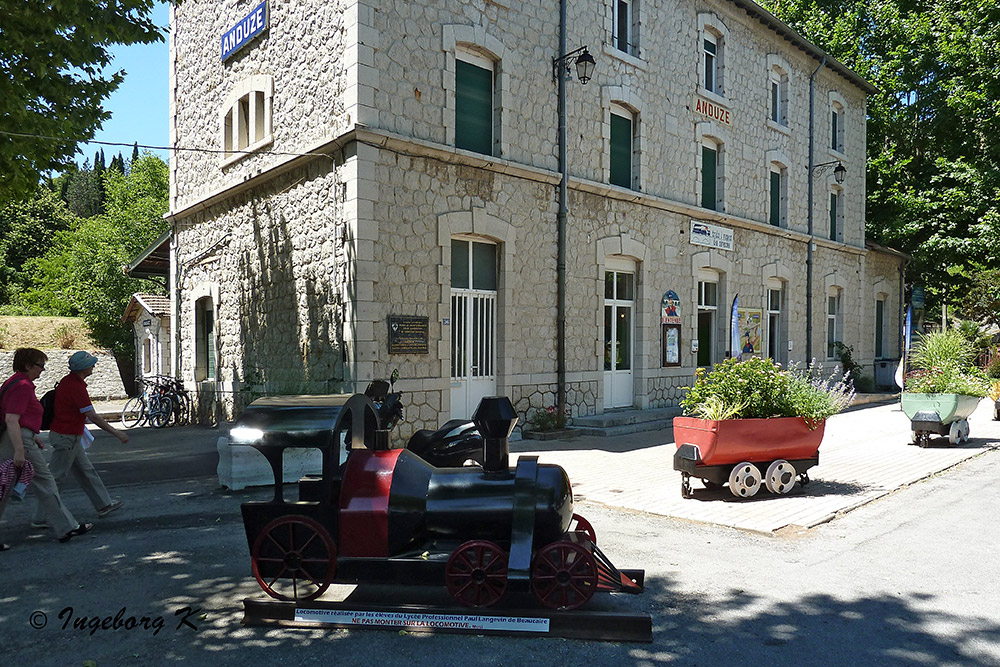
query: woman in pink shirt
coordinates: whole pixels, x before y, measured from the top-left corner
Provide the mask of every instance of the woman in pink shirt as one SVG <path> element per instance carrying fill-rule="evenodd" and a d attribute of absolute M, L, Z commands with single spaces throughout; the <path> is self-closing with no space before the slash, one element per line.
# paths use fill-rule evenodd
<path fill-rule="evenodd" d="M 6 425 L 6 431 L 0 439 L 0 462 L 12 457 L 15 468 L 23 467 L 26 460 L 31 462 L 34 469 L 34 477 L 30 488 L 34 489 L 49 525 L 53 527 L 60 542 L 67 542 L 73 537 L 86 533 L 93 527 L 92 523 L 79 524 L 62 502 L 55 480 L 41 451 L 44 445 L 38 434 L 41 428 L 43 409 L 35 394 L 34 383 L 45 369 L 46 355 L 39 350 L 32 348 L 21 348 L 15 351 L 13 362 L 14 374 L 4 382 L 0 389 L 3 393 L 0 402 L 0 410 Z M 1 518 L 10 493 L 0 505 Z M 8 544 L 0 544 L 0 552 L 10 548 Z"/>

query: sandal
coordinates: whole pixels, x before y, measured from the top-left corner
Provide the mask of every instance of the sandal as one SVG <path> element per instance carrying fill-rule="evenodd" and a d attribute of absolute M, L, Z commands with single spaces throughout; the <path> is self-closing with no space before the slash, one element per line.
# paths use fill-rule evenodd
<path fill-rule="evenodd" d="M 77 528 L 70 531 L 57 540 L 61 543 L 67 542 L 74 537 L 82 535 L 86 533 L 93 528 L 94 524 L 92 523 L 82 523 Z"/>

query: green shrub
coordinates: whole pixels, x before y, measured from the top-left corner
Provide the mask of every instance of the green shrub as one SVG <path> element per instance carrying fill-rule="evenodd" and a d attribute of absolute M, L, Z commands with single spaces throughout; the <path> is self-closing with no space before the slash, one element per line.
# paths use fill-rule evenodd
<path fill-rule="evenodd" d="M 908 373 L 904 381 L 906 391 L 914 393 L 948 393 L 983 397 L 987 395 L 990 385 L 985 374 L 972 364 L 976 353 L 968 340 L 957 331 L 949 330 L 924 335 L 914 346 L 910 359 L 915 370 Z"/>
<path fill-rule="evenodd" d="M 821 421 L 841 411 L 851 403 L 854 393 L 850 378 L 840 374 L 838 369 L 828 377 L 822 377 L 822 368 L 812 365 L 804 370 L 793 367 L 785 371 L 769 359 L 751 358 L 745 361 L 730 359 L 719 364 L 709 374 L 698 368 L 695 385 L 689 388 L 681 404 L 686 414 L 708 419 L 733 418 L 763 418 L 800 416 L 811 422 Z"/>
<path fill-rule="evenodd" d="M 564 428 L 566 426 L 568 417 L 568 410 L 563 414 L 559 414 L 555 406 L 550 406 L 546 408 L 537 410 L 528 421 L 532 430 L 541 431 L 547 431 Z"/>

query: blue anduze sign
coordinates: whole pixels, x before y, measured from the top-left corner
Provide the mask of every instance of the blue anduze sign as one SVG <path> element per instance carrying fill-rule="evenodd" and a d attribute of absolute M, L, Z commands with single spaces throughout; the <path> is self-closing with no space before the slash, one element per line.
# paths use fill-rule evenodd
<path fill-rule="evenodd" d="M 224 62 L 252 40 L 267 29 L 269 18 L 266 0 L 244 17 L 233 27 L 224 34 L 221 39 L 221 58 Z"/>

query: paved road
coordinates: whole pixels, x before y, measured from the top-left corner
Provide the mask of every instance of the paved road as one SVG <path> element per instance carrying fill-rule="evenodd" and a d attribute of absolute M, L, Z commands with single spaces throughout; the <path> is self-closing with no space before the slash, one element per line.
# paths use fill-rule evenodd
<path fill-rule="evenodd" d="M 268 629 L 241 627 L 241 599 L 260 594 L 251 576 L 238 504 L 267 494 L 266 490 L 228 493 L 210 476 L 116 487 L 115 492 L 127 501 L 126 509 L 100 521 L 94 531 L 65 545 L 27 530 L 29 506 L 9 506 L 0 535 L 16 547 L 0 556 L 5 581 L 0 602 L 0 636 L 5 656 L 15 655 L 25 665 L 122 664 L 205 664 L 370 665 L 698 664 L 835 665 L 1000 665 L 1000 578 L 996 566 L 995 513 L 1000 504 L 1000 453 L 989 450 L 946 471 L 884 497 L 818 528 L 770 536 L 593 504 L 580 507 L 595 526 L 603 549 L 618 566 L 646 568 L 647 591 L 641 596 L 599 601 L 601 605 L 650 612 L 655 626 L 652 645 L 458 636 L 424 636 L 395 632 Z M 188 452 L 180 444 L 156 461 L 158 469 L 187 456 L 196 458 L 214 449 L 214 431 L 206 431 L 213 443 Z M 79 491 L 68 491 L 67 501 L 84 515 L 86 500 Z M 114 615 L 124 608 L 121 619 L 136 618 L 137 627 L 114 629 Z M 90 629 L 94 617 L 112 617 L 108 629 Z M 199 610 L 186 618 L 198 630 L 179 624 L 185 607 Z M 114 446 L 99 440 L 94 453 Z M 87 620 L 76 630 L 70 618 Z"/>

